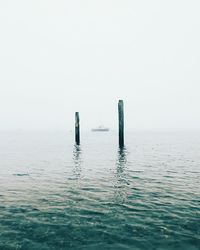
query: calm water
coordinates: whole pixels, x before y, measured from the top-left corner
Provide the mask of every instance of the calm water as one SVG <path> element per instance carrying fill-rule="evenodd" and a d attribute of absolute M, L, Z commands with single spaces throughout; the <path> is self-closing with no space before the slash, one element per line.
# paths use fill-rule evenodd
<path fill-rule="evenodd" d="M 200 133 L 130 133 L 126 135 L 126 149 L 119 151 L 117 145 L 117 136 L 114 132 L 106 133 L 94 133 L 90 132 L 82 134 L 82 145 L 76 148 L 73 144 L 73 133 L 57 132 L 19 132 L 0 132 L 0 249 L 33 249 L 37 250 L 50 249 L 123 249 L 166 249 L 195 250 L 200 249 Z"/>

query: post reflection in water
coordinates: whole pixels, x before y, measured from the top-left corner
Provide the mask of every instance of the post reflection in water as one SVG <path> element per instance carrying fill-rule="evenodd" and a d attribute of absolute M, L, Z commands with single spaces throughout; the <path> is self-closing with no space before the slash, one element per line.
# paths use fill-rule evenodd
<path fill-rule="evenodd" d="M 115 192 L 115 196 L 116 202 L 123 202 L 126 200 L 127 196 L 128 187 L 129 183 L 127 172 L 126 170 L 127 166 L 127 149 L 124 147 L 120 147 L 118 150 L 118 152 L 116 164 L 116 175 Z"/>
<path fill-rule="evenodd" d="M 124 147 L 121 148 L 121 146 L 118 150 L 118 157 L 116 165 L 117 167 L 117 173 L 120 174 L 120 172 L 123 173 L 125 166 L 126 168 L 127 158 L 127 149 Z"/>
<path fill-rule="evenodd" d="M 79 179 L 81 176 L 81 169 L 82 159 L 81 157 L 82 153 L 81 146 L 79 145 L 74 145 L 73 155 L 74 167 L 74 176 L 77 178 L 75 179 Z"/>

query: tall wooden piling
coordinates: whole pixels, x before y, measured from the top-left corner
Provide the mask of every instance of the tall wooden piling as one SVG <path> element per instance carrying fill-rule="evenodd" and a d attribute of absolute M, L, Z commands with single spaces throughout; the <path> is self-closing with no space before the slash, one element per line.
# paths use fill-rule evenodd
<path fill-rule="evenodd" d="M 75 112 L 75 141 L 78 146 L 80 143 L 80 125 L 79 112 Z"/>
<path fill-rule="evenodd" d="M 124 147 L 124 105 L 123 100 L 119 100 L 118 105 L 118 111 L 119 127 L 119 147 L 122 148 Z"/>

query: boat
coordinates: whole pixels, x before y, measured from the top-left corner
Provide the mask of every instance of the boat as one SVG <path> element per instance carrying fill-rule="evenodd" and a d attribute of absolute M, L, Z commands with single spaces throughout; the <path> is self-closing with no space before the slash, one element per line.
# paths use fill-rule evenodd
<path fill-rule="evenodd" d="M 96 128 L 92 128 L 91 131 L 94 132 L 108 132 L 109 130 L 109 128 L 103 126 L 99 126 Z"/>

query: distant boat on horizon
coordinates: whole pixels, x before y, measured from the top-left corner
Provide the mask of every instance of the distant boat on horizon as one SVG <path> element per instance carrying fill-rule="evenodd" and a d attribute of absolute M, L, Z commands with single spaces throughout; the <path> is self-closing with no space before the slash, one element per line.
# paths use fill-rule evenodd
<path fill-rule="evenodd" d="M 101 126 L 96 127 L 98 128 L 92 128 L 91 131 L 94 132 L 108 132 L 110 129 L 107 127 Z"/>

